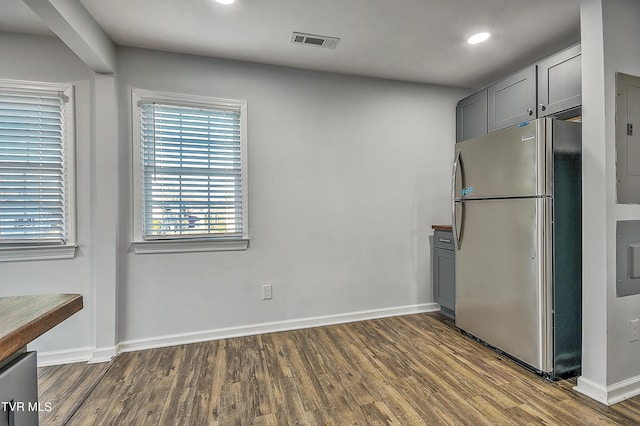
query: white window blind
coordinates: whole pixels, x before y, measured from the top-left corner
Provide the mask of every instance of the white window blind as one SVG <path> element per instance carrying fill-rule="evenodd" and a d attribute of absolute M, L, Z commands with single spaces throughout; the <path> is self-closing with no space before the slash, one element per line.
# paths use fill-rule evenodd
<path fill-rule="evenodd" d="M 42 88 L 8 89 L 0 84 L 0 245 L 12 245 L 67 244 L 69 237 L 68 185 L 69 181 L 66 153 L 65 135 L 67 130 L 65 120 L 67 114 L 66 109 L 71 88 L 67 87 L 67 94 L 58 88 Z"/>
<path fill-rule="evenodd" d="M 244 177 L 241 126 L 241 109 L 226 107 L 197 107 L 176 105 L 148 100 L 138 101 L 140 128 L 140 150 L 143 215 L 142 224 L 144 240 L 187 238 L 243 238 L 245 233 L 243 181 Z"/>

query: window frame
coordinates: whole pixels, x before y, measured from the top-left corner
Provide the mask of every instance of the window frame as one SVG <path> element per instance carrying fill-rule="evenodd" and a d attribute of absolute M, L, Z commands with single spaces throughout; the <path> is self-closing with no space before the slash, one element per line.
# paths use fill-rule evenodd
<path fill-rule="evenodd" d="M 133 239 L 131 246 L 136 254 L 171 253 L 215 251 L 228 251 L 247 250 L 249 245 L 248 212 L 247 125 L 247 101 L 195 95 L 146 90 L 131 87 L 130 91 L 131 101 L 131 121 L 133 189 Z M 242 237 L 236 237 L 222 236 L 216 237 L 210 235 L 202 236 L 191 236 L 184 238 L 175 237 L 144 239 L 143 219 L 144 211 L 142 164 L 141 151 L 142 153 L 141 126 L 142 116 L 139 106 L 141 102 L 156 102 L 162 104 L 183 107 L 210 109 L 234 109 L 240 112 L 241 185 L 242 197 Z"/>
<path fill-rule="evenodd" d="M 76 182 L 76 139 L 75 116 L 75 89 L 73 84 L 0 79 L 0 92 L 31 92 L 35 93 L 52 92 L 57 92 L 66 97 L 62 111 L 63 133 L 62 139 L 63 151 L 64 201 L 65 223 L 65 244 L 45 243 L 17 246 L 10 244 L 4 245 L 0 244 L 0 262 L 8 262 L 38 260 L 65 259 L 71 259 L 75 257 L 77 247 L 76 222 L 76 199 L 77 195 Z"/>

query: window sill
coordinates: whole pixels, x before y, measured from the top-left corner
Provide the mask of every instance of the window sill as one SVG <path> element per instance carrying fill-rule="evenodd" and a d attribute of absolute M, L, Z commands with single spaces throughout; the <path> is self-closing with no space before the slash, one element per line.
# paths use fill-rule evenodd
<path fill-rule="evenodd" d="M 0 262 L 30 261 L 37 260 L 73 259 L 75 257 L 77 245 L 65 245 L 63 246 L 38 246 L 16 247 L 6 247 L 0 248 Z"/>
<path fill-rule="evenodd" d="M 192 240 L 188 241 L 182 240 L 178 241 L 174 240 L 137 241 L 130 242 L 135 254 L 150 254 L 173 253 L 208 252 L 223 251 L 244 251 L 248 249 L 249 243 L 249 239 L 240 239 L 238 240 Z"/>

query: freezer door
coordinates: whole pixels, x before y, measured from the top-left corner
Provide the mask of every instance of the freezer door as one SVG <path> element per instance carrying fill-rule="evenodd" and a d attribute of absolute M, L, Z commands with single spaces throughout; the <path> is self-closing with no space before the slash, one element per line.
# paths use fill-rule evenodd
<path fill-rule="evenodd" d="M 455 268 L 456 280 L 456 326 L 543 372 L 551 372 L 553 368 L 552 349 L 552 267 L 550 238 L 544 238 L 551 235 L 551 198 L 524 198 L 520 199 L 466 201 L 456 204 L 461 211 L 462 221 L 459 225 L 462 236 L 456 256 Z"/>
<path fill-rule="evenodd" d="M 551 132 L 551 119 L 539 119 L 522 125 L 510 128 L 456 144 L 456 169 L 453 177 L 454 199 L 474 199 L 537 196 L 551 194 L 550 179 L 551 168 L 547 166 L 552 158 L 551 146 L 547 146 L 547 132 Z"/>

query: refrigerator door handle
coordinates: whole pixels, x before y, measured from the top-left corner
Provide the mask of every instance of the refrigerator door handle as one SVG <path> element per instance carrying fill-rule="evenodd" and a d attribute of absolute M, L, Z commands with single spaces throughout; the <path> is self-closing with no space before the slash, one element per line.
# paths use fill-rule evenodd
<path fill-rule="evenodd" d="M 451 203 L 452 201 L 452 227 L 454 243 L 454 248 L 459 251 L 460 245 L 460 241 L 458 235 L 457 219 L 456 210 L 456 183 L 458 167 L 461 152 L 459 148 L 456 153 L 452 168 Z"/>

